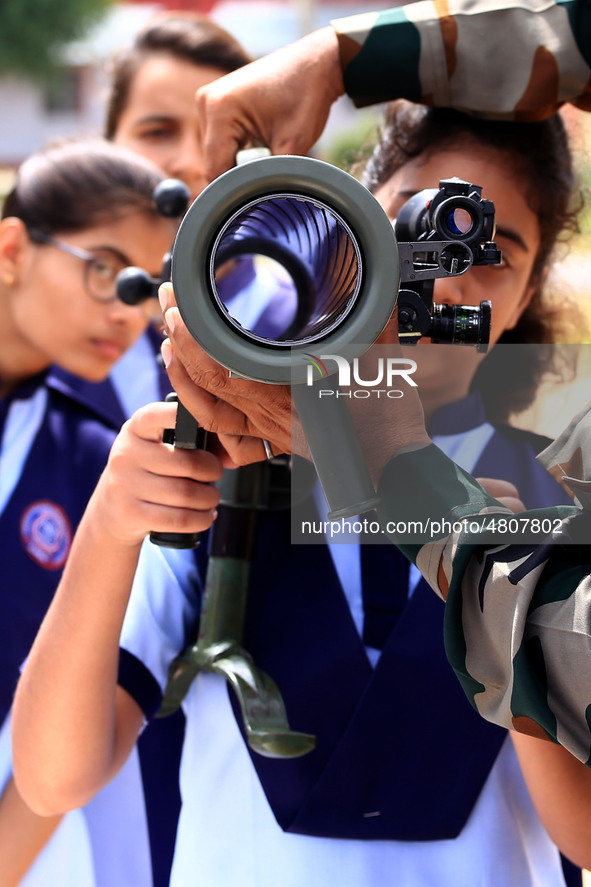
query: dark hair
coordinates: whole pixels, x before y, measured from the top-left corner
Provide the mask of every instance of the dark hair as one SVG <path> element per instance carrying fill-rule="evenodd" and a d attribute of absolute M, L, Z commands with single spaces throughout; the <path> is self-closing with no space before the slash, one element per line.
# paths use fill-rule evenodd
<path fill-rule="evenodd" d="M 133 212 L 157 213 L 152 196 L 154 188 L 164 178 L 155 165 L 130 151 L 103 140 L 95 139 L 54 143 L 31 156 L 19 168 L 14 186 L 5 199 L 1 217 L 19 217 L 28 228 L 51 234 L 82 230 Z"/>
<path fill-rule="evenodd" d="M 544 121 L 523 123 L 475 118 L 451 109 L 429 108 L 404 101 L 397 101 L 388 106 L 379 140 L 363 171 L 362 181 L 373 192 L 410 160 L 424 154 L 439 152 L 457 146 L 470 150 L 470 143 L 506 154 L 508 170 L 524 185 L 525 200 L 538 219 L 540 243 L 534 262 L 531 281 L 535 284 L 534 295 L 514 328 L 503 333 L 498 343 L 547 344 L 566 339 L 571 329 L 575 330 L 581 316 L 573 306 L 548 305 L 542 295 L 543 271 L 558 240 L 578 230 L 577 216 L 582 207 L 573 208 L 575 180 L 568 137 L 562 118 L 556 115 Z M 489 418 L 499 421 L 507 419 L 511 412 L 523 410 L 532 403 L 543 373 L 555 369 L 552 348 L 535 349 L 493 349 L 480 365 L 470 387 L 482 390 Z M 513 384 L 511 391 L 499 389 L 497 371 L 499 361 L 503 362 L 503 378 L 512 378 Z M 515 372 L 507 374 L 507 359 L 515 360 Z"/>
<path fill-rule="evenodd" d="M 154 54 L 164 54 L 191 63 L 196 66 L 210 66 L 218 68 L 226 74 L 250 62 L 251 58 L 236 39 L 228 32 L 206 17 L 196 13 L 175 11 L 161 14 L 149 23 L 136 37 L 133 43 L 116 54 L 111 63 L 110 90 L 107 105 L 107 115 L 104 134 L 109 140 L 114 137 L 120 118 L 127 105 L 131 85 L 136 74 L 146 60 Z"/>

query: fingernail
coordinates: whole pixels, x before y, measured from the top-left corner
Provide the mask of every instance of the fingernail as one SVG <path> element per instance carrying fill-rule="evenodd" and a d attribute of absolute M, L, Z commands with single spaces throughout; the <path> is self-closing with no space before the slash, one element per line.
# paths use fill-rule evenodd
<path fill-rule="evenodd" d="M 164 315 L 164 319 L 167 327 L 170 333 L 173 334 L 175 327 L 175 312 L 173 308 L 166 310 Z"/>
<path fill-rule="evenodd" d="M 164 314 L 168 306 L 168 296 L 166 287 L 164 285 L 160 285 L 158 292 L 158 298 L 160 303 L 161 309 Z"/>
<path fill-rule="evenodd" d="M 165 339 L 161 344 L 161 352 L 162 358 L 165 368 L 168 368 L 172 359 L 173 353 L 170 341 L 169 339 Z"/>

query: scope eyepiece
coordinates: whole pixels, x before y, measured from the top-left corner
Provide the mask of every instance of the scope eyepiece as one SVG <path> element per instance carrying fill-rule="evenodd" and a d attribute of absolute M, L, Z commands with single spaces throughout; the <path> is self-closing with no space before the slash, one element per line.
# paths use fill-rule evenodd
<path fill-rule="evenodd" d="M 467 243 L 471 243 L 475 240 L 481 240 L 484 221 L 483 211 L 480 205 L 472 200 L 461 196 L 453 196 L 433 207 L 434 200 L 427 210 L 427 223 L 431 225 L 430 230 L 436 231 L 438 238 L 445 240 L 450 239 Z"/>
<path fill-rule="evenodd" d="M 476 249 L 482 241 L 492 241 L 494 222 L 494 205 L 481 197 L 481 188 L 463 180 L 453 178 L 441 181 L 439 189 L 427 189 L 417 193 L 407 201 L 401 209 L 395 224 L 396 238 L 401 242 L 413 242 L 419 240 L 451 240 L 463 242 L 470 247 L 473 243 Z M 478 261 L 475 254 L 474 261 Z"/>

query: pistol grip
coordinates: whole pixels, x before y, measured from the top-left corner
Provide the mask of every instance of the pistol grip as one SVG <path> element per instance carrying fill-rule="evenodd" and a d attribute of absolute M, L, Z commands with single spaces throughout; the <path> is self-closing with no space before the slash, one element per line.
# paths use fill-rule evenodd
<path fill-rule="evenodd" d="M 162 438 L 165 443 L 170 443 L 177 447 L 184 449 L 206 449 L 207 433 L 199 424 L 178 399 L 176 393 L 172 392 L 165 397 L 167 402 L 178 402 L 176 422 L 174 429 L 165 429 Z M 200 543 L 200 533 L 168 533 L 150 532 L 150 541 L 158 546 L 180 549 L 192 549 L 198 547 Z"/>

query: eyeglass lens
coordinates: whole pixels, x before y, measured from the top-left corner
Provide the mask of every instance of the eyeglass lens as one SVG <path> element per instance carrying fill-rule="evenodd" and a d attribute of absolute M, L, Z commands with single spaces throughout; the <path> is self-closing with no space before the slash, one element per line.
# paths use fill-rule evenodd
<path fill-rule="evenodd" d="M 116 256 L 107 252 L 97 252 L 86 262 L 86 284 L 89 292 L 94 298 L 104 301 L 114 299 L 116 295 L 116 279 L 121 270 L 126 267 L 126 263 Z"/>

